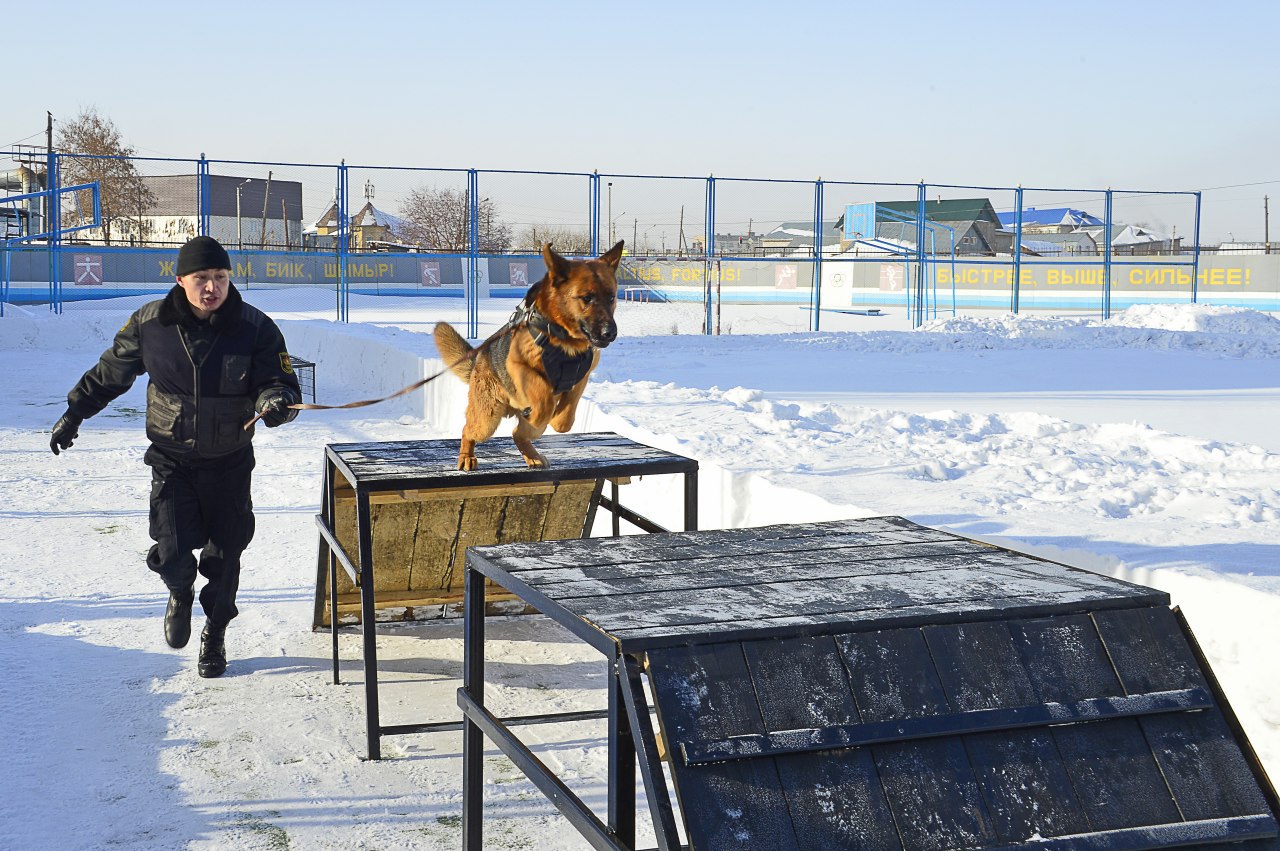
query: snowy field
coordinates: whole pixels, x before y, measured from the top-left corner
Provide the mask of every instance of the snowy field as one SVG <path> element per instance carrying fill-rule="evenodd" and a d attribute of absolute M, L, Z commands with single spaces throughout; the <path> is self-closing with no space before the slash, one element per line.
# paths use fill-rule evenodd
<path fill-rule="evenodd" d="M 1136 307 L 1108 321 L 997 316 L 940 319 L 912 332 L 903 317 L 830 316 L 833 331 L 809 334 L 804 310 L 726 314 L 727 337 L 697 337 L 698 309 L 689 306 L 623 304 L 620 341 L 608 349 L 581 411 L 578 431 L 614 431 L 700 460 L 701 528 L 895 514 L 1165 590 L 1183 608 L 1265 766 L 1280 773 L 1280 407 L 1280 320 L 1235 308 Z M 74 448 L 55 458 L 47 442 L 71 384 L 91 365 L 138 301 L 69 306 L 64 315 L 10 306 L 0 323 L 0 489 L 0 663 L 9 783 L 0 803 L 0 847 L 19 849 L 451 849 L 460 846 L 460 734 L 384 738 L 384 762 L 363 762 L 363 690 L 354 634 L 344 636 L 344 685 L 329 684 L 328 635 L 310 631 L 322 446 L 331 442 L 458 436 L 464 387 L 450 376 L 409 397 L 354 411 L 305 412 L 289 427 L 259 431 L 254 495 L 259 532 L 244 561 L 240 617 L 228 631 L 229 670 L 221 680 L 200 680 L 193 669 L 197 642 L 176 652 L 162 640 L 163 587 L 145 567 L 149 473 L 143 464 L 143 382 L 83 428 Z M 354 299 L 350 326 L 328 322 L 332 294 L 253 291 L 246 298 L 277 316 L 294 354 L 316 362 L 319 402 L 337 403 L 389 393 L 439 368 L 427 330 L 437 318 L 460 319 L 458 304 Z M 592 652 L 536 616 L 491 623 L 491 706 L 502 715 L 604 707 L 604 669 Z M 454 718 L 462 652 L 460 622 L 382 629 L 383 724 Z M 486 758 L 486 848 L 562 849 L 588 847 L 513 766 L 494 749 Z M 526 741 L 598 812 L 603 812 L 607 766 L 602 723 L 528 727 Z M 655 478 L 624 488 L 623 500 L 677 526 L 671 493 Z M 500 305 L 482 313 L 483 329 L 495 329 L 510 309 Z M 641 842 L 653 842 L 642 814 Z"/>

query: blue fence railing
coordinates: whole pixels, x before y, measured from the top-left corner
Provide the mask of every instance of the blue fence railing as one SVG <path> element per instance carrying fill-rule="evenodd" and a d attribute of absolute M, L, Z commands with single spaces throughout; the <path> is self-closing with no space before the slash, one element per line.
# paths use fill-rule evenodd
<path fill-rule="evenodd" d="M 1273 259 L 1204 258 L 1200 250 L 1201 193 L 1145 191 L 676 176 L 616 173 L 420 168 L 213 160 L 127 159 L 55 153 L 23 165 L 40 173 L 43 190 L 0 197 L 0 209 L 22 211 L 5 217 L 3 301 L 45 303 L 58 313 L 66 302 L 155 293 L 172 286 L 175 249 L 194 234 L 212 234 L 229 246 L 237 279 L 252 287 L 315 288 L 331 297 L 336 320 L 350 322 L 353 295 L 440 296 L 463 300 L 467 335 L 478 336 L 480 303 L 486 298 L 516 298 L 544 272 L 538 246 L 546 237 L 567 254 L 598 254 L 619 237 L 628 243 L 619 285 L 631 300 L 701 304 L 703 332 L 714 333 L 713 308 L 722 304 L 797 305 L 808 310 L 807 327 L 820 331 L 824 317 L 877 305 L 902 306 L 917 326 L 943 309 L 1074 310 L 1109 315 L 1121 306 L 1152 301 L 1208 301 L 1280 309 Z M 90 223 L 64 203 L 84 186 L 61 186 L 61 181 L 101 173 L 100 210 Z M 1131 221 L 1156 208 L 1182 224 L 1183 240 Z M 1044 213 L 1090 206 L 1074 218 L 1089 225 L 1057 226 Z"/>

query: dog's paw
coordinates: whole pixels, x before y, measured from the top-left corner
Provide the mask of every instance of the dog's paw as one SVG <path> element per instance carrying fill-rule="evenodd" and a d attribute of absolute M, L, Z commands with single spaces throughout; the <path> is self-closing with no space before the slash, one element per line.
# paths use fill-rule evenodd
<path fill-rule="evenodd" d="M 461 471 L 473 471 L 477 469 L 478 463 L 475 455 L 460 455 L 458 456 L 457 469 Z"/>
<path fill-rule="evenodd" d="M 535 452 L 533 456 L 525 455 L 523 456 L 526 463 L 529 468 L 547 468 L 549 465 L 544 456 Z"/>

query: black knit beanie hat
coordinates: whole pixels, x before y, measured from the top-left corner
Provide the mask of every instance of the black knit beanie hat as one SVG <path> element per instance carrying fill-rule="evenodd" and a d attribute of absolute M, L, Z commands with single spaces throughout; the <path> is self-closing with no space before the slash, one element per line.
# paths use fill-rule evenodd
<path fill-rule="evenodd" d="M 228 253 L 218 241 L 208 236 L 197 236 L 184 244 L 179 251 L 176 272 L 179 277 L 198 271 L 208 269 L 232 269 Z"/>

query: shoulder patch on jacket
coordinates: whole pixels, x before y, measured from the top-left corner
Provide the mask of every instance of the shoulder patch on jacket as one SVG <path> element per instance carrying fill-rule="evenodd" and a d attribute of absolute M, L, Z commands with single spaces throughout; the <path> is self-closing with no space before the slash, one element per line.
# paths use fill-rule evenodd
<path fill-rule="evenodd" d="M 287 352 L 281 352 L 279 355 L 281 368 L 284 373 L 291 375 L 293 374 L 293 370 L 290 357 Z"/>

